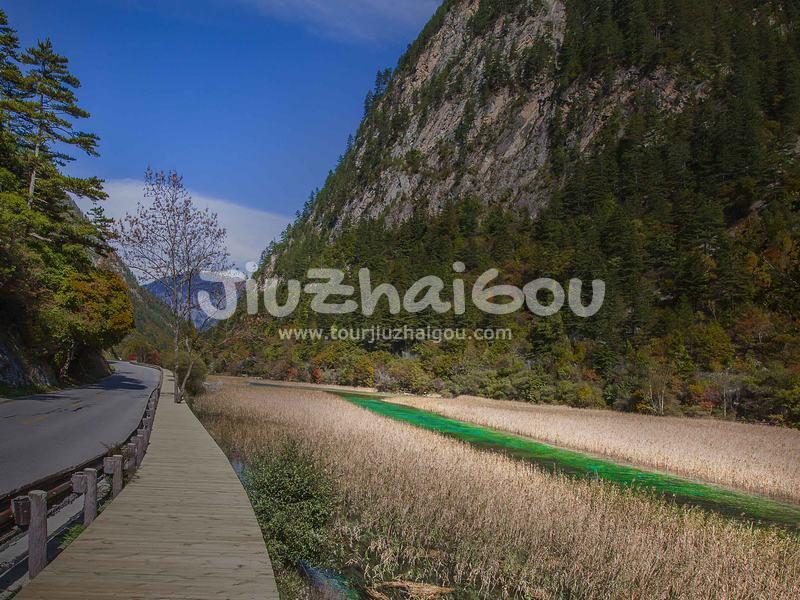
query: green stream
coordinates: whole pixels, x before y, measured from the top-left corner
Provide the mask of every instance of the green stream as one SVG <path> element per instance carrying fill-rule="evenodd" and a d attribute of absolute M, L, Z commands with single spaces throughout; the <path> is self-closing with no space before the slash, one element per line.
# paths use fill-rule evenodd
<path fill-rule="evenodd" d="M 326 390 L 343 398 L 358 406 L 374 413 L 452 437 L 480 448 L 497 452 L 535 464 L 548 471 L 573 477 L 603 480 L 620 486 L 657 494 L 685 506 L 695 506 L 739 519 L 762 524 L 775 524 L 800 532 L 800 506 L 670 475 L 644 470 L 543 443 L 524 437 L 446 417 L 427 411 L 381 400 L 379 394 L 356 393 L 333 389 Z M 276 384 L 253 383 L 254 386 L 283 387 Z"/>
<path fill-rule="evenodd" d="M 461 440 L 481 448 L 499 452 L 533 463 L 551 472 L 556 472 L 575 477 L 599 479 L 625 487 L 632 487 L 649 490 L 683 505 L 696 506 L 733 517 L 768 524 L 776 524 L 800 530 L 800 506 L 785 503 L 665 474 L 647 471 L 601 459 L 577 452 L 538 442 L 531 439 L 441 416 L 431 412 L 384 401 L 364 395 L 335 392 L 340 396 L 357 405 L 372 412 Z"/>

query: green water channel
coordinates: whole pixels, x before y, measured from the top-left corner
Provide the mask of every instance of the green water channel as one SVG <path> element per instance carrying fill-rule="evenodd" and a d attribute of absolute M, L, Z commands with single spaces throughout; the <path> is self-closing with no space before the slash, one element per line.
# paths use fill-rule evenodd
<path fill-rule="evenodd" d="M 498 452 L 533 463 L 548 471 L 580 478 L 600 479 L 623 487 L 639 489 L 656 494 L 685 506 L 696 506 L 732 517 L 762 524 L 776 524 L 800 532 L 800 506 L 794 505 L 665 474 L 647 471 L 597 458 L 578 452 L 557 447 L 516 435 L 441 416 L 431 412 L 381 400 L 376 396 L 349 393 L 330 390 L 334 393 L 358 406 L 378 414 L 467 442 L 479 448 Z"/>
<path fill-rule="evenodd" d="M 644 470 L 536 441 L 532 439 L 442 416 L 435 413 L 382 400 L 387 395 L 350 392 L 334 388 L 324 389 L 308 386 L 307 389 L 332 393 L 374 413 L 461 440 L 479 448 L 497 452 L 535 464 L 547 471 L 573 477 L 603 480 L 620 486 L 655 494 L 684 506 L 695 506 L 731 517 L 764 525 L 778 525 L 800 533 L 800 506 L 670 475 Z M 250 383 L 254 386 L 271 387 L 288 387 L 270 383 Z M 304 386 L 291 386 L 296 389 Z"/>

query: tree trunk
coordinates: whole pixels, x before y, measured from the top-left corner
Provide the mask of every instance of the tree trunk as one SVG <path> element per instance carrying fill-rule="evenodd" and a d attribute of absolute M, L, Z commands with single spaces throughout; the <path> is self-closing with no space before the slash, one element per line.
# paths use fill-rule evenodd
<path fill-rule="evenodd" d="M 28 196 L 28 209 L 32 208 L 35 189 L 37 170 L 39 153 L 40 149 L 40 143 L 37 141 L 34 152 L 34 158 L 29 185 Z"/>
<path fill-rule="evenodd" d="M 60 369 L 59 370 L 59 377 L 61 381 L 65 380 L 67 376 L 72 362 L 74 357 L 74 352 L 75 344 L 71 343 L 65 360 Z"/>
<path fill-rule="evenodd" d="M 185 390 L 187 382 L 191 374 L 193 367 L 194 363 L 194 359 L 190 357 L 188 366 L 182 382 L 180 386 L 182 390 Z"/>
<path fill-rule="evenodd" d="M 180 386 L 182 390 L 186 390 L 186 385 L 189 378 L 193 369 L 194 363 L 194 358 L 191 345 L 188 336 L 185 336 L 184 339 L 187 355 L 187 360 L 188 362 L 187 369 Z"/>
<path fill-rule="evenodd" d="M 179 355 L 180 343 L 179 334 L 180 328 L 178 323 L 176 323 L 174 338 L 174 375 L 176 386 L 174 399 L 175 403 L 182 403 L 182 390 L 179 378 Z"/>

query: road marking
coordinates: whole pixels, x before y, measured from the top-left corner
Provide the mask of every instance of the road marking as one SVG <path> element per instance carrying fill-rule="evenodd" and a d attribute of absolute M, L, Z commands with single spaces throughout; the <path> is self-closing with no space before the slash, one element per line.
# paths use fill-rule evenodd
<path fill-rule="evenodd" d="M 32 425 L 37 423 L 43 420 L 48 418 L 49 414 L 42 414 L 44 415 L 39 415 L 35 417 L 21 421 L 23 425 Z"/>

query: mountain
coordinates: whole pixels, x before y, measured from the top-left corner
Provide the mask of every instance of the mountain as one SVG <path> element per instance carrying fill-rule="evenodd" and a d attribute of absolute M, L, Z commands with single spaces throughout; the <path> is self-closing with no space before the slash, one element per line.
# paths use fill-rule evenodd
<path fill-rule="evenodd" d="M 224 289 L 221 284 L 207 281 L 198 276 L 193 278 L 191 285 L 193 298 L 191 303 L 195 307 L 191 311 L 191 319 L 194 326 L 199 329 L 206 329 L 217 322 L 212 319 L 199 307 L 198 294 L 204 292 L 208 293 L 212 302 L 217 306 L 224 306 Z M 169 305 L 172 293 L 168 285 L 169 279 L 150 282 L 144 285 L 145 289 L 165 306 Z M 242 284 L 236 283 L 237 297 L 241 291 Z M 184 290 L 183 297 L 187 296 Z"/>
<path fill-rule="evenodd" d="M 498 318 L 468 308 L 466 315 L 424 313 L 391 315 L 384 305 L 370 318 L 356 314 L 326 317 L 309 310 L 307 297 L 290 318 L 238 317 L 241 339 L 220 349 L 221 364 L 230 370 L 405 389 L 688 415 L 718 415 L 800 425 L 800 181 L 798 164 L 800 121 L 800 6 L 796 1 L 698 0 L 446 0 L 393 70 L 380 72 L 366 100 L 364 120 L 322 189 L 315 193 L 281 239 L 267 249 L 261 275 L 304 280 L 308 267 L 337 267 L 352 275 L 368 266 L 374 283 L 388 281 L 403 290 L 425 274 L 453 279 L 453 262 L 464 262 L 467 287 L 490 266 L 498 268 L 502 282 L 520 286 L 539 277 L 606 281 L 606 303 L 594 318 L 582 319 L 566 313 L 543 319 L 524 311 Z M 277 328 L 329 326 L 507 327 L 514 340 L 490 344 L 473 340 L 449 343 L 281 342 Z"/>
<path fill-rule="evenodd" d="M 681 132 L 689 143 L 706 143 L 706 153 L 727 138 L 726 156 L 703 155 L 694 147 L 691 158 L 710 162 L 705 168 L 733 181 L 763 166 L 764 153 L 793 141 L 781 135 L 797 129 L 796 4 L 780 2 L 653 2 L 621 1 L 530 2 L 526 0 L 450 1 L 443 5 L 388 80 L 382 73 L 368 99 L 369 111 L 353 143 L 323 189 L 290 231 L 309 225 L 318 231 L 336 234 L 365 219 L 384 219 L 389 226 L 408 220 L 419 206 L 429 213 L 439 213 L 450 199 L 474 196 L 484 205 L 497 203 L 538 213 L 573 174 L 567 167 L 628 135 L 627 144 L 645 149 L 665 142 L 665 125 L 695 129 Z M 749 207 L 744 196 L 728 191 L 724 208 L 736 217 Z M 645 196 L 645 181 L 628 192 Z M 652 165 L 648 183 L 654 178 L 657 165 Z"/>
<path fill-rule="evenodd" d="M 170 348 L 172 344 L 170 329 L 171 318 L 169 310 L 158 297 L 151 292 L 146 286 L 140 285 L 133 274 L 115 252 L 100 260 L 103 267 L 120 275 L 127 285 L 129 296 L 133 307 L 134 327 L 125 338 L 112 348 L 113 352 L 123 359 L 131 359 L 154 364 L 160 364 L 161 354 Z"/>

